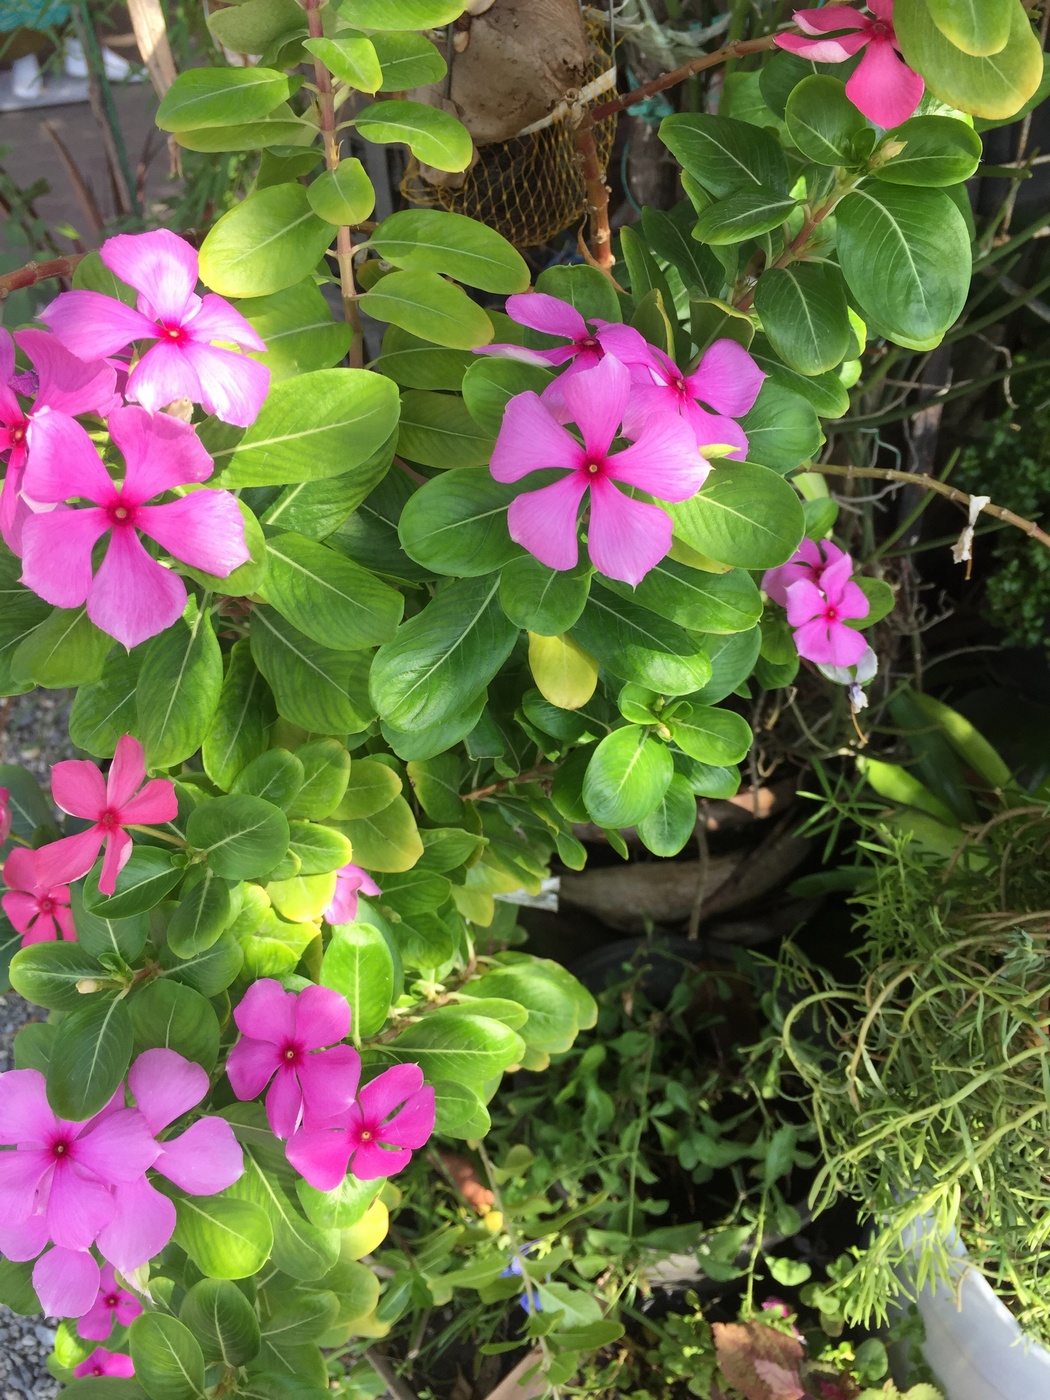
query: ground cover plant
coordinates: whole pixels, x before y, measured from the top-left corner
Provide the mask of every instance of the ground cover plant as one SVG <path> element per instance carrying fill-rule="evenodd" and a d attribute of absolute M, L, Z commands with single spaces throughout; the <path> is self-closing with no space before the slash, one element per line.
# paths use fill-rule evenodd
<path fill-rule="evenodd" d="M 573 111 L 594 215 L 586 260 L 536 277 L 512 244 L 482 223 L 440 209 L 401 209 L 375 223 L 372 181 L 343 138 L 405 146 L 426 167 L 455 177 L 473 161 L 471 135 L 447 109 L 402 94 L 443 80 L 446 59 L 432 32 L 459 19 L 456 0 L 342 1 L 247 0 L 212 16 L 215 38 L 259 64 L 188 69 L 167 89 L 156 120 L 189 151 L 259 153 L 253 188 L 195 242 L 170 227 L 113 233 L 28 326 L 0 330 L 0 534 L 0 691 L 75 687 L 69 735 L 83 757 L 54 764 L 49 801 L 26 771 L 6 768 L 5 952 L 14 989 L 51 1014 L 18 1036 L 15 1069 L 0 1078 L 0 1247 L 4 1298 L 64 1318 L 53 1362 L 72 1395 L 181 1400 L 237 1395 L 308 1400 L 352 1384 L 326 1353 L 408 1314 L 413 1280 L 367 1265 L 400 1194 L 390 1183 L 432 1139 L 481 1142 L 503 1074 L 542 1075 L 596 1020 L 595 998 L 560 964 L 520 951 L 514 900 L 539 894 L 554 859 L 579 870 L 587 854 L 573 826 L 590 822 L 624 855 L 629 827 L 655 856 L 674 856 L 694 837 L 697 797 L 732 797 L 754 741 L 736 697 L 791 684 L 801 665 L 825 683 L 843 734 L 877 671 L 870 630 L 894 607 L 893 589 L 831 538 L 837 514 L 818 473 L 887 473 L 817 462 L 828 425 L 846 413 L 866 352 L 929 352 L 966 307 L 975 251 L 966 185 L 983 157 L 974 121 L 1006 121 L 1039 99 L 1041 45 L 1019 0 L 995 4 L 980 24 L 932 2 L 802 11 L 790 27 L 731 44 L 699 66 L 762 55 L 723 112 L 678 112 L 661 123 L 686 199 L 612 238 L 592 129 L 610 110 Z M 570 1385 L 586 1353 L 616 1332 L 580 1274 L 528 1314 L 548 1388 Z M 386 326 L 380 353 L 365 368 L 361 313 Z M 1003 506 L 954 493 L 965 505 L 1021 524 Z M 31 266 L 9 285 L 36 285 L 49 271 Z M 337 287 L 344 319 L 334 317 L 320 286 Z"/>

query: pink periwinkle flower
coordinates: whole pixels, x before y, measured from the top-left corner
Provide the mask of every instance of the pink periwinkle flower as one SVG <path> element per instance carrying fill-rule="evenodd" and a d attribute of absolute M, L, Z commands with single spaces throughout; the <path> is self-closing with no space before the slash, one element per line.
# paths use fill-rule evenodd
<path fill-rule="evenodd" d="M 131 855 L 133 840 L 123 827 L 134 824 L 158 824 L 174 820 L 178 807 L 173 782 L 163 779 L 146 780 L 144 751 L 138 740 L 126 733 L 119 741 L 106 780 L 96 765 L 86 760 L 69 760 L 55 764 L 52 770 L 52 796 L 61 810 L 94 823 L 88 830 L 61 839 L 35 852 L 37 884 L 50 890 L 87 874 L 105 843 L 105 853 L 98 887 L 103 895 L 113 895 L 117 876 Z"/>
<path fill-rule="evenodd" d="M 11 852 L 4 864 L 3 879 L 8 888 L 0 900 L 4 911 L 16 931 L 23 935 L 22 946 L 60 939 L 75 941 L 77 937 L 70 907 L 70 894 L 67 884 L 41 885 L 38 878 L 34 853 L 20 846 Z"/>
<path fill-rule="evenodd" d="M 157 1154 L 150 1167 L 193 1196 L 212 1196 L 232 1185 L 243 1173 L 243 1155 L 229 1122 L 213 1115 L 199 1118 L 178 1135 L 161 1139 L 157 1136 L 203 1100 L 209 1090 L 209 1076 L 202 1066 L 169 1049 L 156 1047 L 139 1055 L 128 1072 L 127 1086 L 156 1143 Z M 173 1202 L 156 1190 L 142 1171 L 116 1193 L 116 1207 L 111 1219 L 98 1235 L 98 1247 L 123 1275 L 140 1267 L 166 1247 L 176 1226 L 176 1214 Z"/>
<path fill-rule="evenodd" d="M 379 896 L 382 892 L 380 888 L 366 871 L 352 862 L 337 870 L 336 888 L 332 900 L 324 912 L 324 918 L 331 925 L 350 923 L 356 919 L 358 907 L 358 895 L 361 891 L 370 896 Z"/>
<path fill-rule="evenodd" d="M 841 63 L 864 49 L 864 56 L 846 84 L 846 94 L 863 115 L 882 128 L 896 127 L 914 113 L 923 95 L 925 82 L 902 58 L 893 25 L 893 0 L 869 0 L 870 15 L 864 15 L 849 5 L 833 4 L 797 11 L 792 18 L 808 37 L 791 34 L 777 35 L 777 46 L 815 62 Z"/>
<path fill-rule="evenodd" d="M 246 356 L 217 346 L 213 342 L 232 343 L 253 351 L 265 351 L 266 346 L 247 320 L 224 299 L 210 292 L 202 298 L 193 291 L 198 281 L 198 255 L 188 242 L 165 230 L 111 237 L 100 248 L 100 258 L 115 276 L 138 292 L 137 309 L 94 291 L 76 290 L 60 294 L 40 315 L 73 354 L 87 360 L 115 354 L 134 342 L 155 341 L 131 371 L 126 395 L 154 411 L 180 398 L 188 398 L 226 422 L 245 427 L 255 421 L 269 387 L 269 370 Z"/>
<path fill-rule="evenodd" d="M 844 557 L 844 551 L 830 541 L 815 542 L 806 536 L 787 563 L 766 571 L 761 582 L 762 588 L 771 599 L 783 607 L 787 608 L 787 590 L 795 583 L 805 578 L 818 587 L 824 571 L 832 564 Z"/>
<path fill-rule="evenodd" d="M 849 702 L 853 710 L 858 712 L 867 708 L 869 702 L 863 686 L 873 679 L 878 669 L 878 658 L 870 644 L 857 661 L 851 666 L 820 665 L 818 668 L 825 677 L 834 683 L 847 686 Z"/>
<path fill-rule="evenodd" d="M 12 823 L 12 815 L 10 803 L 10 791 L 5 787 L 0 787 L 0 845 L 6 842 L 10 834 Z"/>
<path fill-rule="evenodd" d="M 93 451 L 89 437 L 74 415 L 89 413 L 107 414 L 115 404 L 116 371 L 101 362 L 97 348 L 82 359 L 74 355 L 53 336 L 36 328 L 17 332 L 14 338 L 0 327 L 0 453 L 9 452 L 0 503 L 0 534 L 12 552 L 21 554 L 21 529 L 31 510 L 21 496 L 26 465 L 43 457 L 62 459 L 71 453 Z M 26 377 L 14 375 L 14 346 L 15 340 L 36 367 L 35 389 Z M 14 391 L 24 394 L 35 392 L 33 407 L 23 410 Z"/>
<path fill-rule="evenodd" d="M 309 1127 L 339 1115 L 354 1100 L 360 1076 L 360 1057 L 352 1047 L 340 1044 L 350 1032 L 350 1009 L 345 998 L 332 989 L 311 985 L 298 993 L 286 992 L 275 979 L 265 978 L 251 984 L 233 1014 L 242 1036 L 228 1054 L 227 1073 L 236 1096 L 243 1101 L 256 1098 L 269 1083 L 265 1109 L 271 1129 L 278 1138 L 287 1139 L 304 1123 Z"/>
<path fill-rule="evenodd" d="M 688 373 L 680 369 L 666 353 L 652 346 L 649 363 L 632 366 L 633 391 L 625 424 L 629 435 L 635 436 L 635 427 L 655 415 L 680 414 L 693 428 L 699 449 L 714 445 L 733 446 L 732 457 L 747 457 L 748 439 L 734 419 L 745 415 L 754 404 L 766 376 L 749 353 L 735 341 L 726 338 L 714 342 L 704 353 L 695 369 Z"/>
<path fill-rule="evenodd" d="M 114 1353 L 103 1347 L 98 1347 L 72 1370 L 75 1377 L 98 1377 L 107 1376 L 129 1378 L 135 1374 L 133 1362 L 129 1355 L 122 1353 Z"/>
<path fill-rule="evenodd" d="M 0 1074 L 0 1142 L 16 1150 L 0 1152 L 0 1251 L 12 1261 L 36 1260 L 32 1280 L 45 1314 L 60 1316 L 82 1316 L 96 1301 L 101 1280 L 99 1267 L 89 1250 L 117 1213 L 117 1198 L 154 1162 L 160 1150 L 141 1111 L 124 1109 L 122 1089 L 102 1111 L 83 1123 L 58 1119 L 47 1101 L 45 1076 L 34 1068 Z M 50 1240 L 54 1247 L 41 1254 Z"/>
<path fill-rule="evenodd" d="M 871 607 L 861 588 L 850 577 L 853 566 L 850 556 L 844 555 L 822 571 L 819 587 L 808 579 L 800 579 L 787 589 L 787 620 L 794 630 L 794 639 L 800 657 L 821 665 L 848 666 L 856 664 L 867 650 L 867 642 L 861 633 L 847 625 L 847 621 L 866 617 Z"/>
<path fill-rule="evenodd" d="M 345 1178 L 348 1168 L 359 1180 L 374 1180 L 396 1174 L 409 1164 L 413 1150 L 423 1147 L 435 1128 L 435 1097 L 433 1087 L 424 1085 L 422 1069 L 416 1064 L 401 1064 L 384 1071 L 361 1089 L 356 1101 L 336 1120 L 316 1130 L 303 1129 L 293 1135 L 286 1150 L 289 1162 L 315 1189 L 332 1190 Z"/>
<path fill-rule="evenodd" d="M 143 1312 L 143 1307 L 137 1298 L 118 1283 L 113 1265 L 109 1262 L 102 1264 L 98 1294 L 91 1308 L 78 1320 L 77 1329 L 81 1337 L 88 1340 L 105 1341 L 111 1334 L 114 1324 L 126 1327 Z"/>
<path fill-rule="evenodd" d="M 191 566 L 224 577 L 249 559 L 242 518 L 235 497 L 226 490 L 202 489 L 161 504 L 145 504 L 167 490 L 205 481 L 214 466 L 191 426 L 165 414 L 152 415 L 132 405 L 114 411 L 109 418 L 110 434 L 125 458 L 125 476 L 120 487 L 112 480 L 92 444 L 60 456 L 35 456 L 26 475 L 25 490 L 33 501 L 57 504 L 79 497 L 95 503 L 84 510 L 62 508 L 33 516 L 23 524 L 23 582 L 46 601 L 65 609 L 87 604 L 87 617 L 129 649 L 172 625 L 184 611 L 187 595 L 183 580 L 148 555 L 138 532 L 150 537 L 175 558 Z M 94 570 L 93 549 L 107 533 L 110 541 L 98 571 Z"/>
<path fill-rule="evenodd" d="M 530 391 L 509 400 L 491 460 L 491 473 L 498 482 L 515 482 L 532 472 L 548 468 L 568 468 L 568 474 L 552 484 L 518 496 L 509 506 L 508 524 L 511 537 L 551 569 L 567 570 L 578 562 L 577 518 L 582 500 L 589 490 L 590 506 L 587 540 L 591 562 L 604 575 L 636 585 L 671 549 L 672 519 L 657 505 L 631 498 L 614 483 L 644 491 L 661 500 L 677 502 L 690 498 L 702 487 L 711 467 L 699 454 L 693 428 L 678 415 L 651 416 L 640 428 L 635 442 L 617 452 L 611 452 L 631 396 L 631 373 L 617 358 L 607 354 L 597 366 L 562 382 L 567 414 L 581 430 L 583 445 L 559 423 L 551 409 Z"/>
<path fill-rule="evenodd" d="M 520 324 L 548 335 L 566 337 L 567 344 L 544 350 L 534 350 L 512 344 L 495 344 L 479 348 L 478 354 L 494 354 L 547 367 L 569 366 L 567 375 L 595 367 L 608 352 L 624 363 L 647 363 L 651 349 L 639 331 L 625 324 L 598 320 L 588 323 L 576 308 L 560 299 L 545 293 L 530 292 L 508 296 L 505 305 L 507 315 Z"/>

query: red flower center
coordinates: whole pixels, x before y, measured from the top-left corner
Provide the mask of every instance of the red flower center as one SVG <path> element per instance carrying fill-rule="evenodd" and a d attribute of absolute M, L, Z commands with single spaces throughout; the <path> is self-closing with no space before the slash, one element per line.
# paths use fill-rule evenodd
<path fill-rule="evenodd" d="M 110 1294 L 105 1297 L 104 1302 L 107 1307 L 114 1309 L 119 1305 L 119 1297 L 115 1294 Z"/>
<path fill-rule="evenodd" d="M 181 325 L 169 325 L 163 324 L 160 326 L 161 338 L 176 344 L 186 341 L 188 338 L 185 331 Z"/>
<path fill-rule="evenodd" d="M 42 914 L 50 914 L 53 910 L 54 904 L 50 898 L 45 896 L 37 901 L 37 905 L 38 911 Z"/>
<path fill-rule="evenodd" d="M 580 350 L 593 350 L 600 349 L 600 344 L 596 337 L 589 335 L 577 341 L 577 345 Z"/>
<path fill-rule="evenodd" d="M 280 1053 L 283 1060 L 289 1065 L 297 1063 L 300 1057 L 300 1047 L 293 1042 L 288 1042 L 282 1049 Z"/>
<path fill-rule="evenodd" d="M 98 821 L 98 825 L 104 829 L 107 833 L 118 829 L 121 825 L 119 813 L 112 809 L 107 809 L 100 814 Z"/>
<path fill-rule="evenodd" d="M 102 1369 L 101 1363 L 96 1363 L 90 1374 L 101 1377 L 104 1373 Z"/>
<path fill-rule="evenodd" d="M 887 39 L 891 41 L 895 39 L 895 33 L 892 25 L 881 19 L 875 19 L 867 26 L 871 39 Z"/>
<path fill-rule="evenodd" d="M 824 611 L 824 620 L 828 623 L 835 623 L 838 619 L 838 611 L 834 606 L 829 604 Z"/>
<path fill-rule="evenodd" d="M 362 1129 L 360 1133 L 360 1142 L 370 1142 L 373 1137 L 373 1133 L 367 1129 Z"/>
<path fill-rule="evenodd" d="M 26 434 L 26 425 L 23 423 L 11 430 L 11 439 L 13 445 L 19 445 L 24 442 Z"/>
<path fill-rule="evenodd" d="M 52 1153 L 54 1157 L 61 1158 L 68 1154 L 70 1146 L 69 1140 L 65 1139 L 60 1139 L 52 1145 Z"/>

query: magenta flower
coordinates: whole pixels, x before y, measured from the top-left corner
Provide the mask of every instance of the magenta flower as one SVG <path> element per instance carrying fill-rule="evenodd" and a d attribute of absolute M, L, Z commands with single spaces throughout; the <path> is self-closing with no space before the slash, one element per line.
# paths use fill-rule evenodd
<path fill-rule="evenodd" d="M 80 1377 L 111 1376 L 129 1378 L 135 1374 L 133 1362 L 129 1355 L 111 1352 L 104 1348 L 98 1347 L 73 1369 L 73 1376 Z"/>
<path fill-rule="evenodd" d="M 73 354 L 87 360 L 115 354 L 135 341 L 156 341 L 131 370 L 126 395 L 152 411 L 186 397 L 226 422 L 246 427 L 256 419 L 269 387 L 269 370 L 245 355 L 215 346 L 214 341 L 234 344 L 258 352 L 267 347 L 245 318 L 221 297 L 210 293 L 201 298 L 193 291 L 198 281 L 198 253 L 184 240 L 164 229 L 135 235 L 118 235 L 102 243 L 100 259 L 120 280 L 138 291 L 137 309 L 97 292 L 76 290 L 60 294 L 40 315 Z"/>
<path fill-rule="evenodd" d="M 73 941 L 77 938 L 70 907 L 70 891 L 65 884 L 44 886 L 38 882 L 34 852 L 19 846 L 8 857 L 3 868 L 3 878 L 8 888 L 0 901 L 4 911 L 16 931 L 23 935 L 22 946 L 59 939 Z"/>
<path fill-rule="evenodd" d="M 190 1195 L 207 1196 L 223 1191 L 243 1174 L 243 1155 L 229 1122 L 212 1115 L 195 1120 L 183 1133 L 155 1142 L 158 1153 L 150 1166 Z M 98 1235 L 99 1250 L 125 1275 L 146 1263 L 167 1245 L 176 1226 L 174 1203 L 155 1189 L 143 1171 L 116 1193 L 116 1207 L 111 1218 Z M 169 1049 L 157 1048 L 140 1053 L 128 1072 L 127 1086 L 154 1137 L 206 1097 L 210 1079 L 204 1068 Z"/>
<path fill-rule="evenodd" d="M 270 1127 L 277 1137 L 287 1139 L 305 1122 L 309 1127 L 340 1114 L 354 1099 L 360 1075 L 360 1059 L 354 1048 L 339 1044 L 350 1032 L 350 1010 L 345 998 L 331 989 L 310 985 L 299 993 L 286 992 L 274 978 L 253 982 L 233 1013 L 242 1036 L 229 1052 L 226 1071 L 236 1096 L 243 1101 L 256 1098 L 269 1083 L 265 1106 Z"/>
<path fill-rule="evenodd" d="M 864 57 L 846 83 L 846 94 L 862 114 L 879 127 L 893 128 L 912 116 L 924 93 L 924 79 L 907 65 L 901 56 L 893 25 L 893 0 L 869 0 L 870 17 L 847 5 L 833 4 L 797 11 L 792 18 L 808 37 L 791 34 L 777 35 L 777 46 L 816 62 L 841 63 L 865 48 Z"/>
<path fill-rule="evenodd" d="M 753 405 L 766 376 L 746 350 L 732 339 L 722 339 L 712 344 L 705 352 L 694 370 L 686 375 L 664 352 L 652 347 L 650 363 L 632 367 L 633 390 L 625 426 L 632 437 L 652 415 L 680 414 L 692 425 L 699 450 L 715 445 L 731 445 L 735 450 L 727 455 L 746 458 L 748 439 L 734 419 L 747 413 Z M 716 410 L 714 414 L 701 406 L 701 402 Z"/>
<path fill-rule="evenodd" d="M 382 891 L 368 873 L 357 865 L 350 863 L 337 870 L 336 888 L 331 902 L 324 912 L 324 918 L 331 925 L 350 923 L 356 919 L 358 906 L 358 893 L 362 891 L 368 896 L 380 896 Z"/>
<path fill-rule="evenodd" d="M 856 583 L 851 581 L 852 561 L 847 554 L 838 559 L 823 570 L 819 587 L 807 578 L 800 579 L 787 589 L 787 620 L 795 630 L 794 639 L 800 656 L 821 665 L 850 666 L 858 662 L 868 648 L 863 634 L 846 625 L 847 620 L 864 618 L 870 610 L 869 601 Z"/>
<path fill-rule="evenodd" d="M 52 335 L 33 329 L 17 332 L 14 338 L 36 367 L 36 397 L 33 407 L 23 412 L 14 391 L 31 392 L 26 376 L 15 376 L 12 337 L 0 328 L 0 453 L 10 452 L 0 500 L 0 533 L 11 551 L 21 554 L 21 530 L 30 508 L 21 497 L 26 466 L 43 457 L 62 458 L 72 453 L 94 451 L 85 429 L 75 421 L 75 415 L 96 412 L 104 415 L 114 406 L 115 370 L 100 361 L 97 349 L 91 353 L 89 362 L 75 356 Z"/>
<path fill-rule="evenodd" d="M 320 1190 L 334 1190 L 350 1170 L 360 1180 L 374 1180 L 397 1173 L 409 1164 L 413 1150 L 422 1147 L 432 1134 L 435 1122 L 435 1096 L 432 1086 L 424 1086 L 422 1069 L 416 1064 L 399 1064 L 383 1072 L 362 1088 L 356 1101 L 333 1122 L 316 1130 L 303 1129 L 294 1134 L 286 1147 L 288 1160 L 310 1185 Z"/>
<path fill-rule="evenodd" d="M 518 496 L 509 506 L 508 523 L 511 537 L 553 570 L 574 568 L 578 559 L 577 518 L 583 497 L 590 490 L 590 512 L 587 536 L 589 559 L 602 574 L 635 585 L 671 548 L 671 518 L 658 506 L 623 494 L 614 483 L 637 488 L 665 501 L 685 501 L 700 489 L 710 469 L 697 450 L 694 431 L 680 416 L 649 417 L 639 430 L 637 441 L 614 454 L 611 449 L 631 397 L 630 371 L 617 359 L 609 354 L 594 368 L 563 381 L 567 413 L 582 432 L 583 445 L 559 423 L 549 407 L 530 391 L 509 400 L 491 460 L 491 474 L 500 482 L 513 482 L 536 470 L 567 467 L 569 474 L 550 485 Z"/>
<path fill-rule="evenodd" d="M 214 465 L 190 426 L 162 413 L 152 416 L 140 407 L 124 407 L 109 415 L 110 434 L 125 458 L 125 478 L 119 487 L 112 481 L 93 446 L 44 461 L 35 456 L 26 474 L 25 492 L 35 501 L 57 504 L 79 496 L 95 503 L 81 510 L 60 509 L 33 516 L 23 526 L 23 582 L 46 601 L 65 609 L 87 604 L 87 617 L 129 649 L 172 625 L 186 608 L 186 586 L 180 577 L 150 557 L 139 537 L 139 531 L 157 542 L 175 558 L 191 566 L 224 577 L 249 559 L 241 513 L 231 492 L 204 488 L 163 504 L 144 504 L 167 490 L 206 480 Z M 105 556 L 95 572 L 92 551 L 104 535 L 111 535 Z"/>
<path fill-rule="evenodd" d="M 86 831 L 61 839 L 35 852 L 37 886 L 52 889 L 87 874 L 105 843 L 105 854 L 98 888 L 105 896 L 114 894 L 117 875 L 129 859 L 134 841 L 123 828 L 128 825 L 165 823 L 174 820 L 178 809 L 173 782 L 159 778 L 146 782 L 144 752 L 139 741 L 127 733 L 119 740 L 106 780 L 94 763 L 84 760 L 69 760 L 55 764 L 52 770 L 52 795 L 56 804 L 66 813 L 92 821 L 93 825 Z"/>
<path fill-rule="evenodd" d="M 0 846 L 6 842 L 10 834 L 12 822 L 12 815 L 10 805 L 10 791 L 5 787 L 0 787 Z"/>
<path fill-rule="evenodd" d="M 99 1290 L 94 1304 L 78 1321 L 77 1328 L 81 1337 L 88 1340 L 105 1341 L 111 1334 L 114 1325 L 127 1326 L 143 1312 L 143 1307 L 136 1297 L 122 1288 L 117 1281 L 115 1270 L 111 1263 L 104 1263 L 101 1268 Z"/>
<path fill-rule="evenodd" d="M 808 538 L 803 538 L 797 550 L 786 563 L 769 570 L 763 575 L 761 586 L 768 596 L 782 607 L 787 607 L 787 590 L 795 583 L 804 578 L 819 587 L 823 572 L 832 564 L 844 557 L 844 551 L 830 541 L 815 542 Z"/>
<path fill-rule="evenodd" d="M 494 354 L 548 367 L 569 364 L 568 374 L 594 368 L 608 352 L 625 364 L 648 362 L 651 348 L 637 330 L 624 324 L 597 320 L 588 323 L 576 308 L 558 298 L 538 291 L 508 296 L 505 306 L 508 315 L 520 324 L 546 334 L 566 337 L 567 344 L 545 350 L 533 350 L 511 344 L 495 344 L 480 348 L 476 354 Z"/>
<path fill-rule="evenodd" d="M 45 1078 L 38 1070 L 26 1069 L 0 1074 L 0 1143 L 14 1146 L 14 1151 L 0 1152 L 0 1249 L 9 1259 L 23 1261 L 39 1257 L 33 1271 L 33 1283 L 45 1313 L 58 1316 L 81 1316 L 93 1306 L 100 1287 L 100 1270 L 89 1249 L 116 1213 L 115 1186 L 121 1191 L 137 1179 L 156 1158 L 158 1150 L 142 1112 L 122 1108 L 122 1090 L 99 1114 L 81 1123 L 58 1119 L 47 1102 Z M 50 1240 L 54 1247 L 40 1255 Z"/>

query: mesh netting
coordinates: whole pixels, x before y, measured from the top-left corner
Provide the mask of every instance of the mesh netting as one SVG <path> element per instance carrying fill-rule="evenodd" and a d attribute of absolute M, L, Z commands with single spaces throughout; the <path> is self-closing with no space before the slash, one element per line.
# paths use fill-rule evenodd
<path fill-rule="evenodd" d="M 433 186 L 421 177 L 417 161 L 411 160 L 401 184 L 401 193 L 410 204 L 468 215 L 494 229 L 519 248 L 545 243 L 583 217 L 587 209 L 585 185 L 575 147 L 573 122 L 566 116 L 537 131 L 480 147 L 477 160 L 460 188 Z M 612 64 L 607 31 L 603 20 L 587 18 L 594 54 L 586 82 L 594 83 Z M 612 153 L 616 117 L 597 123 L 593 131 L 599 159 L 604 169 Z M 608 89 L 592 99 L 594 105 L 610 98 Z"/>

